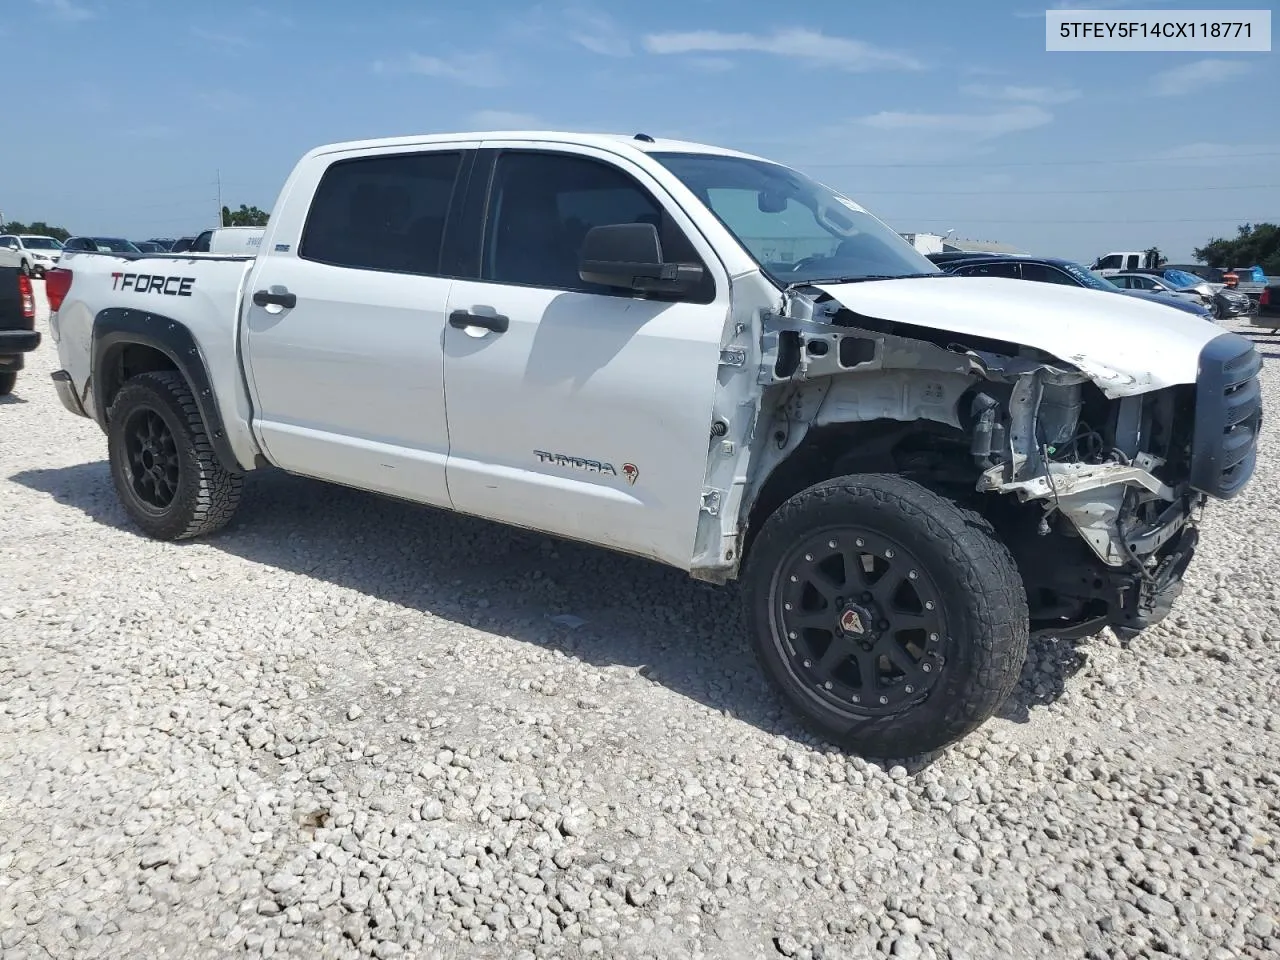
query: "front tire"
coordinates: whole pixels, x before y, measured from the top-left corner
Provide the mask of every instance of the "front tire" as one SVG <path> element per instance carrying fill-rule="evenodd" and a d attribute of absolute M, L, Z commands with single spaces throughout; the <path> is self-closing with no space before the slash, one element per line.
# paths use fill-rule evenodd
<path fill-rule="evenodd" d="M 24 276 L 30 278 L 32 273 L 32 269 L 30 263 L 23 259 L 20 264 L 20 273 Z"/>
<path fill-rule="evenodd" d="M 897 475 L 866 474 L 835 478 L 795 494 L 765 522 L 747 560 L 744 577 L 747 619 L 761 666 L 785 698 L 819 734 L 868 758 L 904 758 L 935 751 L 969 734 L 996 712 L 1018 681 L 1028 645 L 1029 619 L 1024 588 L 1012 556 L 983 517 Z"/>
<path fill-rule="evenodd" d="M 209 534 L 223 527 L 232 518 L 242 495 L 242 475 L 225 470 L 214 452 L 191 390 L 181 375 L 172 371 L 142 373 L 123 384 L 111 406 L 107 432 L 111 473 L 117 494 L 130 517 L 147 535 L 160 540 L 181 540 Z"/>

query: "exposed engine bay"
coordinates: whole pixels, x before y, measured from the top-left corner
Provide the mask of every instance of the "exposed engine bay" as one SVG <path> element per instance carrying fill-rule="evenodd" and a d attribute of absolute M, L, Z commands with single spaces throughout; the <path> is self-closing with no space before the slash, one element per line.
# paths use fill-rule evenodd
<path fill-rule="evenodd" d="M 1208 497 L 1232 497 L 1251 475 L 1262 406 L 1256 376 L 1262 362 L 1248 341 L 1224 332 L 1204 348 L 1200 382 L 1116 395 L 1105 369 L 1085 368 L 1025 346 L 860 315 L 813 286 L 786 290 L 780 309 L 765 318 L 759 381 L 766 394 L 756 441 L 770 471 L 789 457 L 828 455 L 827 469 L 843 472 L 892 471 L 912 477 L 984 515 L 1008 545 L 1022 573 L 1035 631 L 1065 636 L 1085 635 L 1107 625 L 1129 635 L 1162 618 L 1178 594 L 1197 541 L 1197 523 Z"/>

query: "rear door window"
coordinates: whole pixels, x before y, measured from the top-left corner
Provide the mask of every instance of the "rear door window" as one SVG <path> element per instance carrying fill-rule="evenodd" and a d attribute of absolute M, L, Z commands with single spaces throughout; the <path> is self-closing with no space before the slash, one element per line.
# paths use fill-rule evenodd
<path fill-rule="evenodd" d="M 1018 262 L 998 262 L 974 264 L 959 268 L 955 272 L 960 275 L 967 276 L 980 276 L 1001 277 L 1017 279 L 1021 278 Z"/>
<path fill-rule="evenodd" d="M 1044 264 L 1025 263 L 1023 267 L 1023 279 L 1032 281 L 1078 286 L 1078 282 L 1064 272 L 1051 265 Z"/>
<path fill-rule="evenodd" d="M 299 254 L 303 259 L 355 269 L 439 276 L 444 231 L 463 154 L 460 150 L 419 152 L 339 160 L 326 171 L 317 189 L 304 228 Z"/>

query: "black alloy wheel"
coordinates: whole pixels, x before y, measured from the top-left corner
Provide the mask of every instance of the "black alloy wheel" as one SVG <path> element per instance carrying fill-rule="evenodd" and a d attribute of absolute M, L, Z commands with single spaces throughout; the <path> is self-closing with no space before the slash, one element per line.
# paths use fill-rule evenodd
<path fill-rule="evenodd" d="M 823 530 L 799 544 L 779 566 L 770 603 L 776 622 L 773 634 L 791 668 L 820 697 L 841 711 L 863 716 L 889 715 L 928 697 L 944 666 L 943 639 L 948 633 L 939 589 L 921 562 L 899 543 L 860 527 L 841 526 Z"/>
<path fill-rule="evenodd" d="M 144 407 L 133 410 L 122 428 L 127 458 L 127 471 L 132 490 L 141 502 L 159 511 L 163 511 L 171 506 L 177 493 L 181 470 L 174 435 L 158 412 Z"/>
<path fill-rule="evenodd" d="M 111 404 L 107 427 L 109 457 L 113 482 L 120 500 L 132 520 L 154 539 L 179 540 L 210 533 L 224 526 L 236 511 L 242 492 L 242 474 L 227 470 L 214 451 L 201 413 L 188 384 L 179 372 L 167 370 L 140 374 L 125 382 Z"/>
<path fill-rule="evenodd" d="M 797 713 L 823 737 L 864 756 L 905 759 L 931 752 L 966 736 L 990 718 L 1016 685 L 1027 652 L 1029 622 L 1024 585 L 1011 555 L 984 517 L 904 477 L 890 474 L 857 474 L 821 482 L 793 496 L 766 519 L 748 552 L 743 573 L 746 617 L 755 651 L 767 676 Z"/>

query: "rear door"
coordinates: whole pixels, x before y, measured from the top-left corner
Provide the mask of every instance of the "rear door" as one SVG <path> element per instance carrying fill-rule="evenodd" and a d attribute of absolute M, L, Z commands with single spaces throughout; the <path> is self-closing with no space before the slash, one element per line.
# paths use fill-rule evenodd
<path fill-rule="evenodd" d="M 450 504 L 444 474 L 449 441 L 444 408 L 443 326 L 451 280 L 441 274 L 441 258 L 446 224 L 459 177 L 473 144 L 443 142 L 319 157 L 309 175 L 299 175 L 288 189 L 293 196 L 311 196 L 310 209 L 272 231 L 272 249 L 262 251 L 250 280 L 243 336 L 257 432 L 272 461 L 291 471 L 438 505 Z"/>
<path fill-rule="evenodd" d="M 530 149 L 517 144 L 496 144 L 480 153 L 466 204 L 476 228 L 472 280 L 458 280 L 450 293 L 444 343 L 450 445 L 448 485 L 455 508 L 481 516 L 624 550 L 687 569 L 694 546 L 720 360 L 719 347 L 729 309 L 729 283 L 722 264 L 682 210 L 640 166 L 607 152 L 571 145 Z M 705 281 L 699 289 L 680 298 L 650 299 L 586 283 L 578 275 L 578 253 L 587 229 L 603 224 L 649 222 L 658 227 L 666 260 L 702 263 Z"/>

